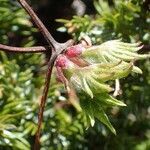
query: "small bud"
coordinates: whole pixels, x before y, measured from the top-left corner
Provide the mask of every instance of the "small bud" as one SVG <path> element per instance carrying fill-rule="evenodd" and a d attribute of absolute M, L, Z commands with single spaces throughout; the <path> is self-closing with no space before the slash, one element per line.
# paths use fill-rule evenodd
<path fill-rule="evenodd" d="M 68 69 L 67 68 L 72 66 L 73 64 L 66 56 L 62 54 L 63 55 L 58 56 L 57 61 L 56 59 L 56 64 L 54 64 L 58 67 L 60 67 L 64 69 Z"/>
<path fill-rule="evenodd" d="M 69 58 L 77 57 L 80 56 L 80 55 L 85 49 L 83 45 L 81 44 L 77 44 L 79 45 L 75 45 L 70 47 L 66 49 L 65 55 Z"/>
<path fill-rule="evenodd" d="M 59 56 L 58 57 L 56 61 L 56 65 L 55 63 L 56 68 L 61 68 L 63 75 L 68 79 L 71 77 L 74 71 L 74 67 L 75 69 L 76 67 L 77 66 L 64 55 L 62 54 Z M 59 74 L 58 70 L 57 73 Z"/>

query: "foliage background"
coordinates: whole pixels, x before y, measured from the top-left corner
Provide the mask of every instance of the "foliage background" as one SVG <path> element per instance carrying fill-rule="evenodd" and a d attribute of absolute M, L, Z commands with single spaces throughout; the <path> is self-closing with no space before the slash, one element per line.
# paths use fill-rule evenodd
<path fill-rule="evenodd" d="M 150 73 L 149 60 L 137 62 L 143 71 L 143 76 L 134 74 L 121 81 L 123 94 L 118 98 L 123 100 L 128 105 L 125 109 L 116 107 L 106 110 L 110 115 L 111 121 L 117 131 L 116 137 L 101 124 L 98 120 L 93 128 L 89 127 L 86 131 L 88 124 L 85 116 L 77 104 L 69 100 L 62 85 L 57 82 L 53 76 L 52 85 L 49 91 L 48 100 L 44 116 L 42 143 L 42 149 L 86 149 L 123 150 L 127 149 L 132 150 L 146 150 L 150 149 L 150 91 Z M 94 1 L 94 6 L 92 0 L 83 0 L 80 6 L 84 7 L 82 14 L 78 12 L 77 7 L 72 7 L 73 0 L 50 1 L 46 0 L 39 1 L 35 0 L 30 2 L 41 18 L 57 40 L 64 41 L 72 36 L 78 41 L 85 33 L 89 35 L 94 43 L 98 44 L 111 39 L 121 38 L 125 41 L 132 42 L 141 41 L 145 44 L 150 44 L 150 17 L 149 2 L 140 0 L 107 0 Z M 46 56 L 41 54 L 16 54 L 0 52 L 0 149 L 9 150 L 27 150 L 32 148 L 36 129 L 38 105 L 44 83 Z M 0 42 L 4 44 L 19 46 L 45 45 L 45 41 L 41 40 L 42 37 L 32 25 L 28 16 L 21 8 L 15 0 L 0 0 Z M 61 33 L 55 30 L 63 24 L 56 22 L 54 23 L 55 19 L 63 18 L 67 19 L 71 19 L 74 14 L 78 14 L 78 17 L 73 17 L 73 19 L 68 21 L 65 20 L 63 27 L 58 29 Z M 88 100 L 85 94 L 79 97 L 80 100 Z M 61 31 L 66 31 L 65 33 Z M 70 98 L 75 99 L 75 97 Z"/>

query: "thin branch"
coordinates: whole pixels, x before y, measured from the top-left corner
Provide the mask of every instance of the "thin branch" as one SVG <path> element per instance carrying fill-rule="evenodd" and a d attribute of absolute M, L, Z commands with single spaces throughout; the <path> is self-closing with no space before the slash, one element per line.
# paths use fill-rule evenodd
<path fill-rule="evenodd" d="M 1 44 L 0 45 L 0 50 L 4 51 L 5 52 L 10 52 L 25 53 L 37 53 L 46 52 L 47 50 L 47 48 L 43 46 L 28 47 L 26 48 L 18 47 L 14 47 Z"/>
<path fill-rule="evenodd" d="M 52 51 L 49 62 L 48 63 L 48 67 L 45 82 L 43 93 L 41 98 L 41 102 L 38 115 L 38 127 L 35 140 L 34 150 L 39 150 L 40 148 L 40 135 L 43 118 L 43 114 L 47 98 L 49 86 L 50 86 L 50 83 L 52 71 L 54 64 L 54 63 L 56 59 L 59 55 L 60 54 L 68 47 L 72 45 L 73 45 L 74 41 L 72 40 L 68 40 L 67 42 L 63 43 L 58 43 L 51 35 L 47 29 L 31 8 L 26 1 L 27 0 L 18 0 L 18 1 L 27 12 L 30 16 L 39 29 L 41 33 L 42 33 L 44 37 L 47 41 L 49 45 L 47 48 L 40 46 L 42 47 L 40 47 L 22 48 L 6 46 L 7 45 L 0 45 L 1 46 L 1 50 L 5 51 L 18 52 L 42 52 L 47 50 L 48 49 L 49 51 L 51 46 Z"/>
<path fill-rule="evenodd" d="M 34 146 L 34 150 L 40 150 L 40 138 L 41 128 L 43 120 L 43 115 L 44 111 L 47 98 L 49 86 L 50 86 L 50 82 L 52 73 L 52 70 L 54 65 L 55 59 L 58 57 L 55 55 L 53 55 L 50 60 L 48 64 L 48 67 L 46 76 L 44 88 L 41 100 L 40 105 L 38 116 L 38 128 L 36 134 L 35 142 Z"/>
<path fill-rule="evenodd" d="M 35 142 L 34 146 L 34 150 L 39 150 L 40 148 L 40 136 L 42 123 L 43 119 L 43 115 L 46 102 L 48 91 L 50 83 L 51 76 L 52 72 L 51 74 L 52 70 L 52 67 L 50 67 L 47 71 L 46 79 L 44 88 L 43 93 L 41 100 L 41 102 L 38 115 L 38 128 L 36 134 Z"/>
<path fill-rule="evenodd" d="M 73 44 L 74 41 L 72 40 L 68 40 L 67 42 L 62 45 L 63 46 L 65 47 L 58 47 L 62 49 L 57 49 L 54 51 L 52 51 L 52 54 L 48 63 L 48 67 L 45 81 L 44 88 L 41 100 L 41 102 L 38 115 L 38 128 L 36 134 L 35 142 L 34 146 L 34 150 L 40 150 L 40 138 L 41 128 L 43 120 L 43 115 L 44 111 L 47 98 L 49 86 L 50 86 L 50 82 L 52 73 L 52 71 L 55 61 L 57 58 L 64 50 L 65 49 Z"/>
<path fill-rule="evenodd" d="M 18 0 L 18 1 L 27 12 L 30 16 L 34 22 L 37 26 L 39 30 L 43 35 L 45 39 L 46 39 L 48 43 L 52 48 L 56 49 L 60 43 L 59 43 L 56 41 L 55 40 L 51 35 L 47 29 L 35 13 L 32 9 L 28 4 L 26 1 L 27 0 Z"/>

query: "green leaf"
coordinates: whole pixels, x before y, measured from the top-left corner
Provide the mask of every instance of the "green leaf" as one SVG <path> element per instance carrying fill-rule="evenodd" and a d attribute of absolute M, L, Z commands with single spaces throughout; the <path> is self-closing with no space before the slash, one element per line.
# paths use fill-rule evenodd
<path fill-rule="evenodd" d="M 92 105 L 91 106 L 92 101 L 88 99 L 89 100 L 81 100 L 80 103 L 83 110 L 89 118 L 90 119 L 90 123 L 92 127 L 94 126 L 95 122 L 93 110 Z"/>
<path fill-rule="evenodd" d="M 87 83 L 86 79 L 83 77 L 83 79 L 81 79 L 82 83 L 81 84 L 82 88 L 86 93 L 90 95 L 91 98 L 93 98 L 93 93 L 90 88 L 88 84 Z"/>
<path fill-rule="evenodd" d="M 116 134 L 116 132 L 114 128 L 111 124 L 108 118 L 103 109 L 100 105 L 100 103 L 94 100 L 86 99 L 88 100 L 82 100 L 80 101 L 82 109 L 84 110 L 87 115 L 88 116 L 89 116 L 92 127 L 95 122 L 94 117 L 95 117 L 104 124 L 110 129 L 112 133 Z"/>
<path fill-rule="evenodd" d="M 110 95 L 106 93 L 102 94 L 99 94 L 95 96 L 93 100 L 97 102 L 97 104 L 98 102 L 100 106 L 101 105 L 102 107 L 102 105 L 111 107 L 114 106 L 126 106 L 126 104 L 121 101 L 120 101 L 116 99 Z"/>
<path fill-rule="evenodd" d="M 100 45 L 94 46 L 88 48 L 84 51 L 83 52 L 81 56 L 83 57 L 83 59 L 90 63 L 92 63 L 92 61 L 99 63 L 119 61 L 122 61 L 120 60 L 127 62 L 135 60 L 150 58 L 150 55 L 148 54 L 139 54 L 136 52 L 142 48 L 142 46 L 139 46 L 139 43 L 133 43 L 135 44 L 121 42 L 120 40 L 111 40 L 106 42 L 105 42 Z"/>
<path fill-rule="evenodd" d="M 110 122 L 106 114 L 103 109 L 100 105 L 100 104 L 95 101 L 95 102 L 92 103 L 93 110 L 94 112 L 94 116 L 100 121 L 107 126 L 110 130 L 110 131 L 116 135 L 116 131 Z"/>

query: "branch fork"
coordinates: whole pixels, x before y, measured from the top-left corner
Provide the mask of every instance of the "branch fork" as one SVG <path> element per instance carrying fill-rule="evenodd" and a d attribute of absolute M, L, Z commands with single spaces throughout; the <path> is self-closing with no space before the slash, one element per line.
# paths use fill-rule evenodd
<path fill-rule="evenodd" d="M 40 150 L 40 139 L 41 129 L 43 118 L 43 114 L 45 106 L 48 93 L 49 85 L 50 87 L 50 82 L 52 71 L 56 58 L 67 48 L 73 45 L 74 41 L 72 40 L 68 40 L 68 41 L 64 43 L 60 43 L 55 40 L 50 33 L 36 14 L 26 1 L 27 0 L 17 0 L 26 11 L 39 30 L 42 34 L 48 45 L 46 46 L 39 46 L 23 48 L 24 47 L 16 47 L 8 46 L 1 44 L 0 45 L 0 50 L 4 51 L 5 52 L 30 53 L 45 53 L 51 51 L 50 56 L 51 54 L 48 64 L 48 66 L 45 81 L 43 92 L 41 99 L 41 102 L 38 115 L 38 127 L 35 138 L 34 150 Z"/>

